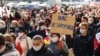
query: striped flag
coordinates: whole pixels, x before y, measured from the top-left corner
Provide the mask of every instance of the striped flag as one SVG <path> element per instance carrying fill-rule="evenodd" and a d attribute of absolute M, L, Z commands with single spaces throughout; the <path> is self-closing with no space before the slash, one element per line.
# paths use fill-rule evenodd
<path fill-rule="evenodd" d="M 19 51 L 20 55 L 24 52 L 23 51 L 20 40 L 17 40 L 16 43 L 16 49 Z"/>

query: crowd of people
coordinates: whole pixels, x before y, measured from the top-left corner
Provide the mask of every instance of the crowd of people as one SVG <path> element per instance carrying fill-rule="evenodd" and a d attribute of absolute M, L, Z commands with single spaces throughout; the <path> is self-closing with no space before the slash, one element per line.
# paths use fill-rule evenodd
<path fill-rule="evenodd" d="M 73 8 L 69 6 L 64 6 L 58 10 L 55 6 L 51 8 L 44 7 L 43 9 L 33 9 L 35 8 L 28 9 L 24 8 L 24 9 L 19 8 L 14 12 L 16 13 L 10 13 L 9 16 L 5 13 L 8 13 L 5 11 L 3 16 L 0 20 L 0 56 L 70 56 L 69 53 L 69 49 L 72 49 L 72 54 L 73 52 L 74 56 L 100 56 L 100 8 L 98 7 L 91 7 L 87 5 L 79 8 Z M 50 30 L 51 29 L 50 25 L 52 22 L 52 15 L 57 13 L 65 15 L 68 15 L 75 16 L 75 21 L 76 21 L 74 26 L 73 33 L 74 31 L 73 36 L 67 34 L 65 35 L 58 33 L 51 33 Z"/>

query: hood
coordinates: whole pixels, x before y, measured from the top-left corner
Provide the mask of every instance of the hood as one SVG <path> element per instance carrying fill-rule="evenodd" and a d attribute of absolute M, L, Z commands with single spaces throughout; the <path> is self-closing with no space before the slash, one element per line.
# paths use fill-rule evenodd
<path fill-rule="evenodd" d="M 1 20 L 0 21 L 0 29 L 3 28 L 7 27 L 6 26 L 6 25 L 5 21 Z"/>

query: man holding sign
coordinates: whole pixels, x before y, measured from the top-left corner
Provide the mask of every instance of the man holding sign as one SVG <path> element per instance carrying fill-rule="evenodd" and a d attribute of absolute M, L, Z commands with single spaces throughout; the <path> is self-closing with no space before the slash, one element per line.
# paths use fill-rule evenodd
<path fill-rule="evenodd" d="M 66 35 L 70 35 L 73 36 L 73 32 L 75 20 L 75 18 L 76 17 L 72 16 L 67 15 L 69 16 L 65 15 L 57 14 L 53 14 L 52 19 L 51 25 L 51 29 L 50 32 L 53 33 L 58 33 Z M 71 52 L 69 48 L 69 55 L 70 56 L 73 56 L 73 50 L 71 50 Z M 65 40 L 64 42 L 63 39 L 64 37 L 61 37 L 62 39 L 61 41 L 66 43 L 66 37 Z M 68 43 L 67 44 L 69 47 Z M 72 55 L 70 55 L 70 54 L 71 54 Z"/>

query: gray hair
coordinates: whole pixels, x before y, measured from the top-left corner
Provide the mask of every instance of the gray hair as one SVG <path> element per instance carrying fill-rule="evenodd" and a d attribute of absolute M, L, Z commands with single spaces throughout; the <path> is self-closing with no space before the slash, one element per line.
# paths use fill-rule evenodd
<path fill-rule="evenodd" d="M 43 41 L 43 37 L 40 35 L 36 35 L 31 39 L 34 40 L 39 40 Z"/>

